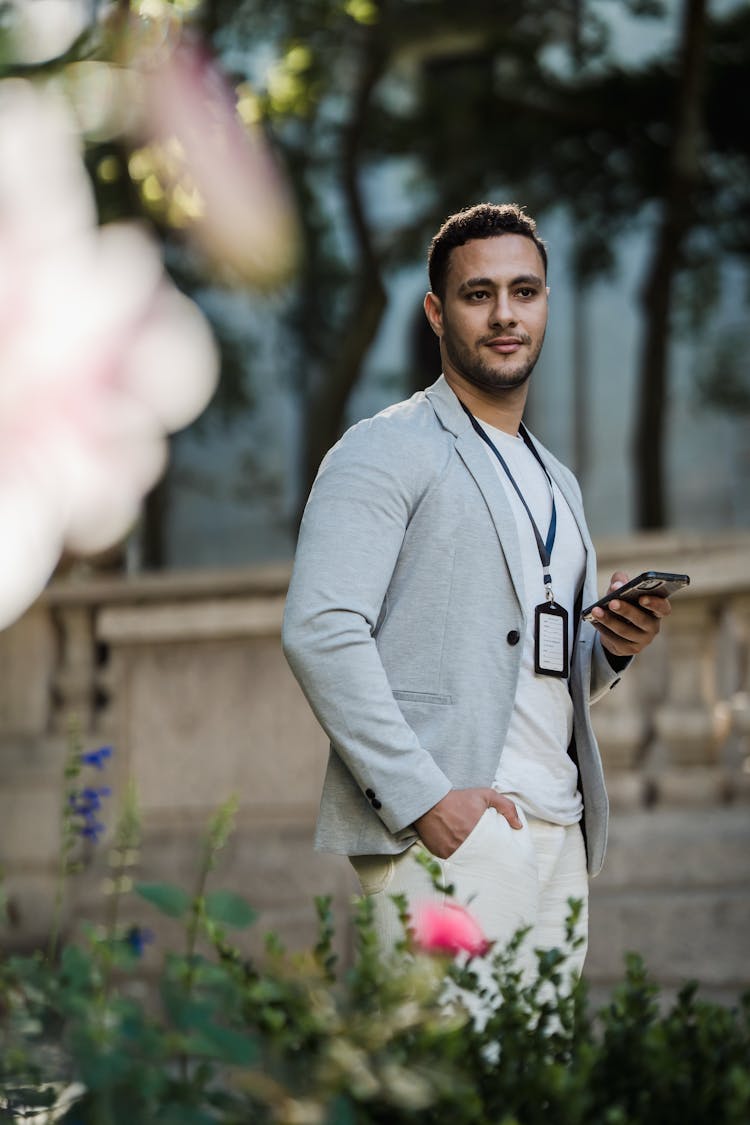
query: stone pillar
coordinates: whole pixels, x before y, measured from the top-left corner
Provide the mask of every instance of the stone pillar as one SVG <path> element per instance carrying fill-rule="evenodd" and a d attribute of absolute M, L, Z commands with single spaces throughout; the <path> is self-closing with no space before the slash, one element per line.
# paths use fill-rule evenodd
<path fill-rule="evenodd" d="M 695 805 L 711 805 L 726 799 L 726 778 L 718 760 L 718 754 L 721 730 L 716 709 L 715 673 L 718 608 L 713 600 L 684 597 L 673 602 L 673 612 L 659 642 L 666 645 L 668 653 L 668 672 L 666 698 L 654 713 L 656 744 L 654 756 L 655 782 L 658 799 L 666 804 Z"/>
<path fill-rule="evenodd" d="M 647 737 L 648 725 L 645 707 L 639 688 L 641 677 L 637 667 L 623 676 L 622 681 L 592 710 L 592 719 L 602 755 L 611 807 L 622 809 L 640 807 L 646 799 L 645 778 L 640 768 L 642 754 Z"/>
<path fill-rule="evenodd" d="M 4 670 L 0 682 L 0 864 L 3 870 L 3 889 L 7 899 L 7 923 L 0 931 L 3 946 L 43 942 L 51 924 L 60 847 L 61 785 L 64 756 L 64 740 L 51 731 L 53 697 L 57 680 L 59 639 L 48 608 L 41 600 L 13 625 L 0 633 L 0 666 Z"/>
<path fill-rule="evenodd" d="M 731 795 L 734 800 L 750 801 L 750 594 L 735 596 L 732 603 L 733 624 L 735 628 L 737 669 L 735 688 L 728 701 L 730 733 L 727 757 Z"/>
<path fill-rule="evenodd" d="M 94 632 L 94 611 L 91 606 L 83 604 L 58 604 L 53 612 L 61 635 L 61 656 L 55 679 L 56 702 L 55 727 L 61 734 L 68 731 L 71 720 L 75 722 L 80 731 L 85 734 L 93 728 L 96 690 L 96 644 Z"/>

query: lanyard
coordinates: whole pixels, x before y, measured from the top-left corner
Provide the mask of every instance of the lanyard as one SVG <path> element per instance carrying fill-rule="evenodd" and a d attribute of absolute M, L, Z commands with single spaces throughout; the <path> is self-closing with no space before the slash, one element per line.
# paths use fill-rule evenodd
<path fill-rule="evenodd" d="M 474 429 L 492 451 L 500 463 L 520 500 L 529 518 L 536 542 L 543 570 L 545 587 L 547 586 L 546 596 L 548 601 L 555 601 L 551 588 L 551 575 L 550 570 L 552 551 L 555 543 L 557 519 L 554 489 L 548 472 L 526 429 L 521 422 L 519 431 L 524 442 L 541 467 L 549 483 L 552 499 L 552 513 L 546 539 L 543 539 L 528 505 L 506 461 L 492 440 L 465 405 L 461 403 L 463 409 L 469 418 Z"/>

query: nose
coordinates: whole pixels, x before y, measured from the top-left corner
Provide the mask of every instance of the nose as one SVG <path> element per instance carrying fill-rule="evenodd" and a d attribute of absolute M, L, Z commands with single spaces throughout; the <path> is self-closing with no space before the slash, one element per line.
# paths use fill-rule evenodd
<path fill-rule="evenodd" d="M 516 319 L 510 302 L 509 295 L 506 291 L 499 290 L 495 300 L 490 311 L 490 323 L 492 327 L 504 327 L 512 325 L 516 323 Z"/>

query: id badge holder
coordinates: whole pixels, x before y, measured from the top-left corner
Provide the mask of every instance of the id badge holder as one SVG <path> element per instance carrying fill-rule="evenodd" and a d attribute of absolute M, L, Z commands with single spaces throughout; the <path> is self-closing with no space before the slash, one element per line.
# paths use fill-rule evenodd
<path fill-rule="evenodd" d="M 568 640 L 568 611 L 553 601 L 548 601 L 535 607 L 534 652 L 535 673 L 560 678 L 567 678 L 569 673 Z"/>

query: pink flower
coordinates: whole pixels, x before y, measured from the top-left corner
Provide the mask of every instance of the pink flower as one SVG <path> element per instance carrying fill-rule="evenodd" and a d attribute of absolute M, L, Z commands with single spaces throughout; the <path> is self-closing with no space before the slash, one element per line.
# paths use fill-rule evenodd
<path fill-rule="evenodd" d="M 16 80 L 0 83 L 0 522 L 4 545 L 0 561 L 0 628 L 13 622 L 40 593 L 65 548 L 82 553 L 97 552 L 119 541 L 137 519 L 143 494 L 157 482 L 166 462 L 167 434 L 191 422 L 206 405 L 215 388 L 218 371 L 217 356 L 210 330 L 200 311 L 166 278 L 158 250 L 139 227 L 122 223 L 98 228 L 92 192 L 81 158 L 76 127 L 65 105 L 53 95 Z"/>
<path fill-rule="evenodd" d="M 297 225 L 291 197 L 259 126 L 244 126 L 238 115 L 235 94 L 202 46 L 184 38 L 173 50 L 150 57 L 145 51 L 134 59 L 143 74 L 144 117 L 143 133 L 165 160 L 160 170 L 173 193 L 191 198 L 194 211 L 183 216 L 186 233 L 192 235 L 212 261 L 226 273 L 257 286 L 273 286 L 288 279 L 297 258 Z"/>
<path fill-rule="evenodd" d="M 473 956 L 482 956 L 490 950 L 491 944 L 484 935 L 478 923 L 466 909 L 456 903 L 448 902 L 444 904 L 426 903 L 414 909 L 412 916 L 412 929 L 417 946 L 427 952 L 444 952 L 455 954 L 464 951 Z"/>

